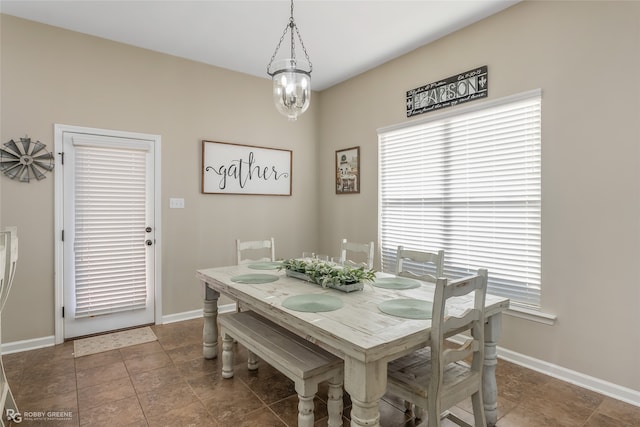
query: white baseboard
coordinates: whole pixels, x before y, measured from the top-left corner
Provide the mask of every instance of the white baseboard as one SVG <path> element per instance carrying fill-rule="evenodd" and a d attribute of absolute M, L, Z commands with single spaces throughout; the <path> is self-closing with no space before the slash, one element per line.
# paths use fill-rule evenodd
<path fill-rule="evenodd" d="M 8 354 L 38 349 L 55 345 L 55 336 L 50 336 L 26 340 L 3 343 L 0 346 L 0 354 Z M 202 317 L 202 309 L 168 315 L 162 317 L 162 323 L 164 324 L 193 319 Z M 236 303 L 231 303 L 219 307 L 219 313 L 224 313 L 236 311 Z"/>
<path fill-rule="evenodd" d="M 498 358 L 515 364 L 578 386 L 636 406 L 640 407 L 640 391 L 634 390 L 575 371 L 507 349 L 498 346 L 497 349 Z M 462 344 L 468 337 L 461 334 L 450 338 L 453 341 Z"/>
<path fill-rule="evenodd" d="M 162 317 L 162 324 L 174 323 L 179 321 L 190 320 L 197 318 L 201 318 L 203 315 L 203 310 L 201 309 L 168 315 Z M 236 311 L 236 306 L 235 302 L 230 304 L 226 304 L 218 307 L 218 313 L 226 313 Z"/>
<path fill-rule="evenodd" d="M 558 379 L 602 394 L 621 401 L 640 407 L 640 391 L 635 390 L 593 377 L 519 353 L 504 348 L 498 347 L 498 357 L 510 362 Z M 1 344 L 1 354 L 8 354 L 52 346 L 56 343 L 54 335 L 40 338 Z M 162 320 L 164 324 L 193 319 L 202 317 L 202 309 L 163 316 Z M 236 303 L 230 303 L 218 308 L 218 313 L 236 312 Z M 460 343 L 465 338 L 460 337 Z M 459 340 L 454 337 L 455 342 Z"/>
<path fill-rule="evenodd" d="M 203 309 L 197 309 L 199 310 L 194 310 L 186 312 L 179 313 L 162 316 L 162 324 L 166 324 L 198 318 L 203 316 Z"/>
<path fill-rule="evenodd" d="M 1 354 L 8 354 L 48 347 L 55 345 L 55 336 L 50 336 L 32 339 L 13 342 L 6 343 L 2 343 L 1 348 Z"/>
<path fill-rule="evenodd" d="M 630 404 L 640 407 L 640 391 L 635 390 L 609 382 L 578 372 L 515 352 L 510 350 L 498 347 L 498 356 L 499 358 L 561 380 Z"/>

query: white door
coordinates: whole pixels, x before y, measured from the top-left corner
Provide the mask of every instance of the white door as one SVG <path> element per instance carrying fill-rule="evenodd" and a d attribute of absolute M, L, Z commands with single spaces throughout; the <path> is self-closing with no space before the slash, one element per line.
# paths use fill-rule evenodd
<path fill-rule="evenodd" d="M 66 131 L 61 134 L 63 157 L 62 247 L 63 317 L 64 339 L 146 324 L 154 323 L 155 291 L 155 259 L 154 144 L 158 141 L 105 134 Z"/>

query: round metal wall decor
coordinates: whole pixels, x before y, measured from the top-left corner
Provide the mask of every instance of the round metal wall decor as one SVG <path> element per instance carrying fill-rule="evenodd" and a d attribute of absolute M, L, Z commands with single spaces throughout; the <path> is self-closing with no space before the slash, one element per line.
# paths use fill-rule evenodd
<path fill-rule="evenodd" d="M 24 137 L 18 142 L 11 140 L 5 144 L 0 150 L 0 171 L 9 178 L 29 183 L 32 178 L 39 180 L 46 178 L 45 172 L 53 170 L 54 166 L 54 156 L 46 150 L 46 145 L 38 141 L 32 142 L 30 138 Z"/>

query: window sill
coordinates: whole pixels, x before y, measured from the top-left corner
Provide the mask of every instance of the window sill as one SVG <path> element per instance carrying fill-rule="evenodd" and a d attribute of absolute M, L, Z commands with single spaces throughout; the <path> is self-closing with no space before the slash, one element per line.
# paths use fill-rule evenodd
<path fill-rule="evenodd" d="M 544 313 L 540 311 L 527 308 L 521 306 L 515 305 L 512 302 L 509 308 L 503 312 L 506 315 L 515 317 L 536 322 L 552 326 L 556 323 L 557 319 L 557 315 L 552 314 Z"/>

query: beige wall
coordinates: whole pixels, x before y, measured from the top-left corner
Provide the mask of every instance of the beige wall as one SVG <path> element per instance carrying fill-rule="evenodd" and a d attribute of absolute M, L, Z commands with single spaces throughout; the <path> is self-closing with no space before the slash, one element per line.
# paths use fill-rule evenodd
<path fill-rule="evenodd" d="M 163 300 L 165 315 L 200 308 L 199 287 L 192 274 L 196 268 L 233 262 L 232 239 L 274 234 L 277 240 L 277 256 L 292 256 L 314 247 L 333 255 L 342 236 L 357 241 L 377 240 L 377 128 L 405 121 L 404 91 L 482 65 L 488 65 L 491 100 L 540 87 L 543 91 L 543 310 L 558 315 L 557 324 L 549 326 L 505 315 L 501 347 L 640 392 L 640 309 L 640 279 L 636 261 L 640 256 L 639 142 L 640 88 L 636 78 L 640 73 L 640 2 L 525 2 L 315 96 L 312 108 L 294 125 L 279 117 L 272 107 L 268 81 L 8 17 L 2 16 L 1 141 L 28 135 L 52 146 L 52 123 L 162 134 L 163 236 Z M 22 254 L 14 291 L 3 319 L 3 340 L 12 341 L 53 335 L 53 181 L 51 175 L 45 181 L 23 185 L 0 177 L 2 225 L 19 225 Z M 199 194 L 199 162 L 201 138 L 294 149 L 294 196 L 288 197 L 213 196 Z M 361 146 L 362 188 L 360 195 L 335 195 L 333 181 L 335 149 Z M 168 197 L 185 197 L 186 210 L 167 210 Z"/>
<path fill-rule="evenodd" d="M 276 256 L 291 257 L 303 252 L 303 241 L 308 248 L 316 245 L 317 234 L 315 224 L 317 220 L 315 189 L 317 181 L 316 142 L 317 110 L 314 106 L 296 122 L 291 123 L 277 113 L 272 105 L 270 81 L 55 28 L 3 15 L 1 19 L 1 134 L 2 142 L 28 135 L 44 143 L 52 152 L 54 123 L 155 134 L 162 136 L 162 291 L 163 315 L 180 313 L 201 308 L 201 288 L 194 274 L 196 269 L 235 262 L 235 239 L 276 238 Z M 20 239 L 20 259 L 13 290 L 3 314 L 3 342 L 10 342 L 54 335 L 54 225 L 53 174 L 40 182 L 20 183 L 1 176 L 2 194 L 0 213 L 3 225 L 18 225 Z M 200 194 L 201 139 L 293 149 L 293 196 L 248 196 Z M 184 197 L 186 209 L 168 209 L 169 197 Z"/>
<path fill-rule="evenodd" d="M 405 91 L 483 65 L 488 65 L 490 100 L 538 88 L 543 89 L 542 176 L 542 309 L 559 317 L 553 327 L 505 315 L 500 346 L 572 370 L 640 391 L 640 280 L 638 264 L 640 257 L 640 178 L 639 174 L 640 86 L 637 77 L 640 73 L 640 2 L 525 2 L 321 93 L 320 116 L 320 193 L 321 243 L 325 251 L 333 250 L 341 237 L 362 241 L 377 239 L 377 128 L 408 121 L 405 111 Z M 332 185 L 333 156 L 336 149 L 360 145 L 362 160 L 362 191 L 360 195 L 336 195 Z"/>

